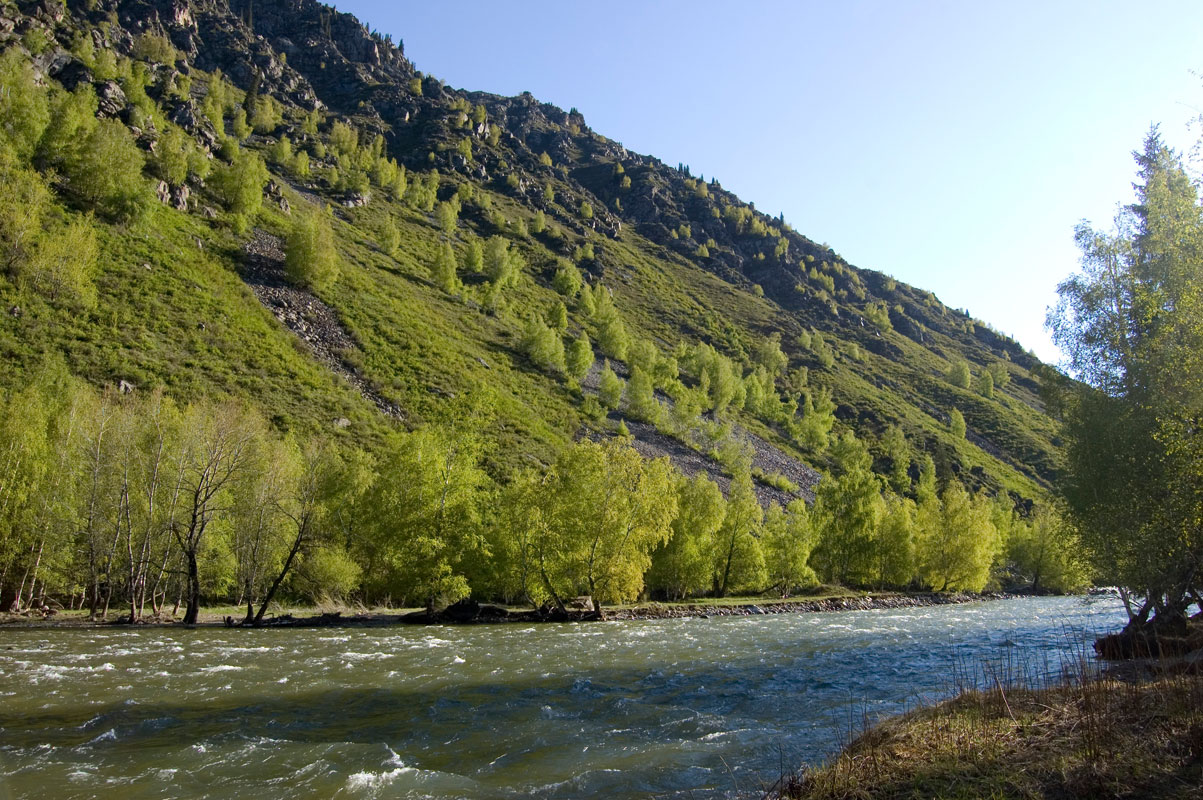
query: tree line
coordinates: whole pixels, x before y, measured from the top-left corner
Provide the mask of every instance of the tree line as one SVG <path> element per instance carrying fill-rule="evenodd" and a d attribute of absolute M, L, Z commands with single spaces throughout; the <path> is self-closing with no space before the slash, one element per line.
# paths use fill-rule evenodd
<path fill-rule="evenodd" d="M 372 453 L 327 435 L 305 437 L 273 430 L 253 407 L 238 399 L 204 399 L 180 405 L 162 392 L 97 391 L 51 363 L 27 386 L 0 396 L 0 602 L 13 611 L 55 603 L 134 620 L 183 612 L 184 622 L 195 622 L 202 604 L 230 603 L 246 607 L 245 622 L 260 623 L 273 602 L 350 598 L 369 604 L 434 606 L 469 596 L 558 608 L 584 594 L 597 606 L 651 596 L 667 598 L 771 591 L 784 596 L 824 581 L 854 586 L 981 590 L 999 578 L 999 569 L 1026 570 L 1040 587 L 1070 589 L 1084 578 L 1063 525 L 1050 514 L 1020 520 L 1006 500 L 971 494 L 953 480 L 939 491 L 929 459 L 912 500 L 889 492 L 873 472 L 867 449 L 849 433 L 835 441 L 838 469 L 820 484 L 813 508 L 800 500 L 763 509 L 748 468 L 737 469 L 726 495 L 706 476 L 684 477 L 665 459 L 645 460 L 624 437 L 570 443 L 549 466 L 497 481 L 484 470 L 489 402 L 481 397 L 459 400 L 445 422 L 394 434 Z"/>

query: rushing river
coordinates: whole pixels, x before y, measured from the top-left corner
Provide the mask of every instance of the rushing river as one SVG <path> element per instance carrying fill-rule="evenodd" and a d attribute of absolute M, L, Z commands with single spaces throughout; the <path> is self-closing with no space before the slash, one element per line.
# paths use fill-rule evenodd
<path fill-rule="evenodd" d="M 1116 599 L 1043 598 L 914 609 L 610 623 L 354 629 L 0 629 L 0 798 L 321 797 L 719 797 L 752 795 L 786 768 L 828 756 L 863 718 L 898 712 L 971 681 L 1055 672 L 1087 651 L 1092 634 L 1122 625 L 1123 610 Z"/>

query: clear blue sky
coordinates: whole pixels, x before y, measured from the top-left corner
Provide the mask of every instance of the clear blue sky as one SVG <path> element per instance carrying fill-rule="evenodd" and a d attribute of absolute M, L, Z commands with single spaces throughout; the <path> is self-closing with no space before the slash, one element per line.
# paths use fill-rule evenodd
<path fill-rule="evenodd" d="M 337 6 L 400 40 L 417 67 L 453 86 L 508 95 L 529 91 L 541 100 L 580 109 L 590 127 L 634 150 L 711 177 L 767 213 L 782 212 L 796 230 L 830 246 L 857 266 L 876 269 L 936 293 L 949 306 L 968 309 L 1049 361 L 1058 358 L 1042 323 L 1058 282 L 1077 267 L 1072 230 L 1081 218 L 1107 227 L 1119 203 L 1131 199 L 1132 152 L 1155 121 L 1170 144 L 1186 150 L 1198 136 L 1189 125 L 1203 103 L 1203 81 L 1191 71 L 1203 69 L 1203 1 L 1128 2 L 773 2 L 769 0 L 612 0 L 603 3 L 533 0 L 519 4 L 463 0 L 412 3 L 354 0 Z"/>

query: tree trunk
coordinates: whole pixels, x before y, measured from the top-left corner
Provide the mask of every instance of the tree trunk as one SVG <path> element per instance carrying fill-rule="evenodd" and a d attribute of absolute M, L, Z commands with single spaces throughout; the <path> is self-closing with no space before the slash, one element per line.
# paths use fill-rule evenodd
<path fill-rule="evenodd" d="M 200 594 L 198 565 L 195 553 L 190 552 L 186 553 L 188 565 L 188 588 L 187 606 L 183 623 L 189 625 L 194 625 L 198 622 L 199 612 Z"/>
<path fill-rule="evenodd" d="M 302 529 L 297 535 L 284 565 L 266 594 L 254 619 L 255 626 L 260 626 L 266 610 L 277 590 L 288 573 L 295 558 L 301 548 L 304 538 L 304 523 Z M 428 614 L 432 616 L 433 598 L 428 603 Z"/>

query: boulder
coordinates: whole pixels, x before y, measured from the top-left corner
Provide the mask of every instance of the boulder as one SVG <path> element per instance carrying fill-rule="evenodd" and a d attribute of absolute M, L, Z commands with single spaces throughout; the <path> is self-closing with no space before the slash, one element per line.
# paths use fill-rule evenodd
<path fill-rule="evenodd" d="M 176 209 L 180 211 L 187 211 L 189 206 L 190 190 L 188 186 L 182 185 L 172 190 L 171 195 L 171 205 Z"/>
<path fill-rule="evenodd" d="M 96 91 L 98 103 L 98 115 L 105 117 L 114 118 L 120 116 L 129 104 L 124 92 L 116 82 L 111 80 L 102 82 L 96 85 Z"/>

